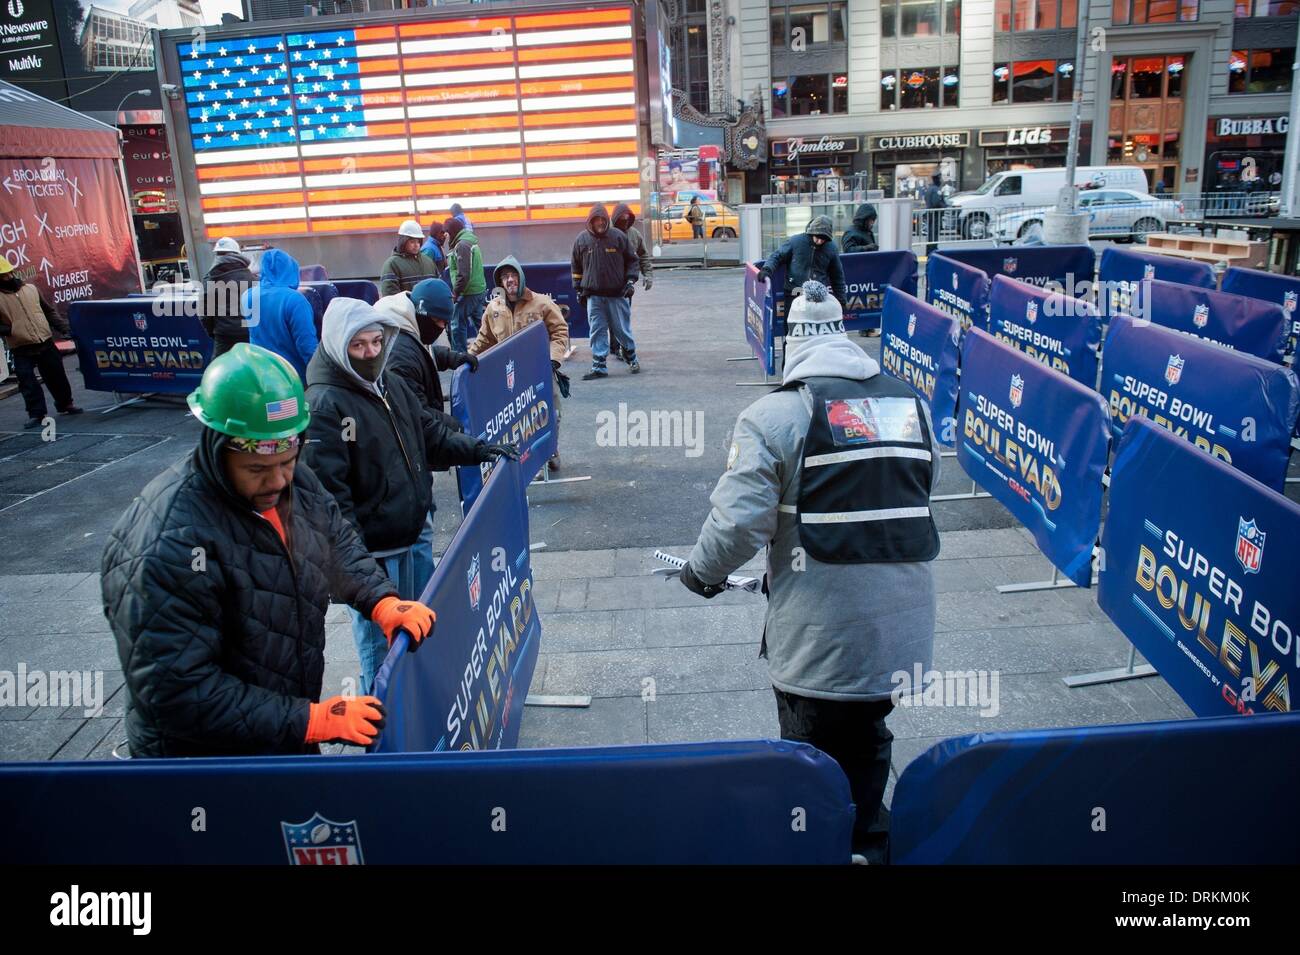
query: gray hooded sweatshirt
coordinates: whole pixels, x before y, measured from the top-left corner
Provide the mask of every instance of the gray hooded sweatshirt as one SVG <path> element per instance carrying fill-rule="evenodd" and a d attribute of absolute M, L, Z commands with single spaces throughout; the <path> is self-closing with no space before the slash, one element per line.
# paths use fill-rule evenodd
<path fill-rule="evenodd" d="M 773 685 L 782 691 L 808 697 L 849 701 L 888 700 L 896 684 L 891 678 L 894 672 L 930 668 L 935 622 L 935 587 L 931 563 L 826 564 L 816 561 L 801 548 L 796 514 L 803 446 L 813 410 L 806 388 L 770 393 L 747 407 L 736 421 L 728 467 L 711 496 L 712 508 L 688 561 L 702 582 L 721 581 L 766 546 L 769 597 L 763 637 Z M 812 339 L 791 348 L 782 383 L 825 377 L 865 380 L 881 373 L 877 362 L 841 334 Z M 932 490 L 938 479 L 940 445 L 932 444 Z"/>

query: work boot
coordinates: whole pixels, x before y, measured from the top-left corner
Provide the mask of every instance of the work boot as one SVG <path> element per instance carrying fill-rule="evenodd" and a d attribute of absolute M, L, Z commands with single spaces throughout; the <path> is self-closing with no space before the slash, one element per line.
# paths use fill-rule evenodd
<path fill-rule="evenodd" d="M 59 410 L 59 414 L 66 415 L 76 415 L 83 414 L 85 410 L 74 404 L 72 404 L 67 407 Z"/>
<path fill-rule="evenodd" d="M 589 381 L 603 379 L 608 377 L 608 372 L 605 366 L 593 366 L 591 370 L 583 376 L 582 380 Z"/>
<path fill-rule="evenodd" d="M 627 359 L 626 359 L 629 365 L 629 369 L 632 374 L 637 374 L 641 371 L 641 366 L 637 357 L 633 354 Z"/>
<path fill-rule="evenodd" d="M 33 430 L 41 427 L 43 419 L 36 417 L 30 417 L 24 425 L 24 430 Z"/>
<path fill-rule="evenodd" d="M 560 456 L 558 452 L 548 460 L 547 468 L 551 472 L 558 472 L 560 468 Z"/>

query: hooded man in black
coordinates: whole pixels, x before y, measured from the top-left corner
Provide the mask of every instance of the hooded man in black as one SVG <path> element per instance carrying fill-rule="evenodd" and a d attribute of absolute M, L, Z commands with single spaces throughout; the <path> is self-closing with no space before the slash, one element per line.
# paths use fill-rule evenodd
<path fill-rule="evenodd" d="M 598 203 L 592 206 L 587 221 L 587 227 L 575 240 L 572 252 L 572 279 L 579 301 L 587 304 L 593 365 L 583 380 L 594 380 L 608 377 L 607 364 L 611 333 L 616 338 L 633 375 L 641 370 L 630 328 L 630 303 L 639 275 L 639 263 L 628 237 L 611 223 L 610 216 L 604 205 Z"/>
<path fill-rule="evenodd" d="M 879 250 L 874 231 L 877 215 L 876 208 L 871 204 L 865 203 L 858 206 L 852 221 L 852 227 L 844 232 L 840 244 L 841 253 L 872 252 Z"/>
<path fill-rule="evenodd" d="M 251 270 L 250 260 L 244 256 L 238 243 L 233 238 L 223 237 L 215 245 L 215 260 L 203 279 L 202 325 L 214 342 L 213 359 L 224 353 L 237 343 L 249 341 L 249 329 L 239 307 L 245 292 L 258 283 Z"/>

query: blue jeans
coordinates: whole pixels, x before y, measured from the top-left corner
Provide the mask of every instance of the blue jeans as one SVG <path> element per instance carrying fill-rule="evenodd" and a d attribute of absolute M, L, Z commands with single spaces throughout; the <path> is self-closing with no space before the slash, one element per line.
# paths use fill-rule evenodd
<path fill-rule="evenodd" d="M 353 608 L 349 608 L 354 640 L 360 658 L 362 683 L 359 695 L 369 695 L 372 691 L 375 677 L 388 652 L 388 642 L 380 627 Z M 419 549 L 417 544 L 394 556 L 375 558 L 398 590 L 398 596 L 405 600 L 417 600 L 421 594 L 416 588 L 415 552 Z"/>
<path fill-rule="evenodd" d="M 414 548 L 414 595 L 417 600 L 421 596 L 431 577 L 435 566 L 432 547 L 434 538 L 433 511 L 431 508 L 423 529 Z"/>
<path fill-rule="evenodd" d="M 586 301 L 590 331 L 590 342 L 593 359 L 593 368 L 605 368 L 610 346 L 610 334 L 614 335 L 629 361 L 635 358 L 635 346 L 630 327 L 630 300 L 624 297 L 592 296 Z"/>
<path fill-rule="evenodd" d="M 488 293 L 485 291 L 480 293 L 463 295 L 454 306 L 449 335 L 452 349 L 463 352 L 467 350 L 468 340 L 477 336 L 480 322 L 488 300 Z"/>

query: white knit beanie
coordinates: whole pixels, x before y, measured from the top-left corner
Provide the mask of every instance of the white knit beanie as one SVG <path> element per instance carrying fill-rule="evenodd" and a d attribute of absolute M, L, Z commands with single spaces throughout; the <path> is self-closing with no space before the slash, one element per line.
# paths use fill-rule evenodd
<path fill-rule="evenodd" d="M 821 339 L 831 336 L 845 337 L 842 307 L 824 284 L 810 279 L 802 285 L 803 294 L 793 299 L 786 321 L 786 340 L 792 346 L 813 339 Z"/>

